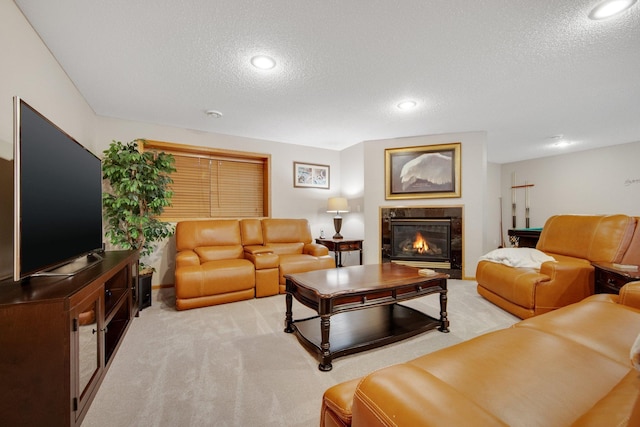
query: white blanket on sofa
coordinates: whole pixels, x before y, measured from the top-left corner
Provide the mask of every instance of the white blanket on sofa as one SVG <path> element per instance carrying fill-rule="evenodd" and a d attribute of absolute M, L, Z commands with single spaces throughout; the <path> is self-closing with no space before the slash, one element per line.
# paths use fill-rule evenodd
<path fill-rule="evenodd" d="M 480 261 L 484 260 L 503 264 L 509 266 L 514 267 L 531 268 L 540 269 L 542 262 L 555 261 L 554 258 L 534 248 L 499 248 L 486 254 L 479 259 Z"/>

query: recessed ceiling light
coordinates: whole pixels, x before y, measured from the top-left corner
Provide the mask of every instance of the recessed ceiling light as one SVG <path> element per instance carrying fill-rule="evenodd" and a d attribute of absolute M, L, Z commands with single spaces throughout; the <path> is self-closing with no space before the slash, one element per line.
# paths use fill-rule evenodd
<path fill-rule="evenodd" d="M 568 146 L 572 144 L 570 141 L 566 140 L 562 134 L 558 135 L 556 135 L 551 137 L 552 142 L 552 146 L 558 148 L 563 148 Z"/>
<path fill-rule="evenodd" d="M 408 100 L 407 101 L 399 102 L 401 103 L 397 104 L 397 108 L 401 109 L 402 110 L 410 110 L 416 107 L 417 105 L 416 101 Z"/>
<path fill-rule="evenodd" d="M 214 118 L 220 118 L 224 115 L 220 112 L 215 110 L 208 110 L 204 113 L 208 116 Z"/>
<path fill-rule="evenodd" d="M 259 56 L 255 56 L 251 58 L 251 64 L 255 67 L 262 70 L 268 70 L 274 68 L 276 64 L 275 60 L 273 58 L 266 56 L 261 55 Z"/>
<path fill-rule="evenodd" d="M 608 18 L 618 14 L 631 7 L 638 0 L 605 0 L 597 5 L 588 15 L 590 19 L 595 20 L 600 20 Z"/>

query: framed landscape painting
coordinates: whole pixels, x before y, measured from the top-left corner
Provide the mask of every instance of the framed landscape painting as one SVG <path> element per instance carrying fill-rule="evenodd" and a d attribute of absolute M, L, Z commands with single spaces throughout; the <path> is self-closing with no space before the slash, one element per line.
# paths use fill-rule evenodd
<path fill-rule="evenodd" d="M 309 163 L 294 162 L 294 187 L 320 188 L 325 189 L 329 189 L 330 181 L 330 167 L 326 165 L 313 164 Z"/>
<path fill-rule="evenodd" d="M 461 159 L 461 143 L 457 143 L 389 149 L 385 149 L 385 177 L 386 199 L 454 198 L 461 197 L 461 181 L 460 177 Z"/>

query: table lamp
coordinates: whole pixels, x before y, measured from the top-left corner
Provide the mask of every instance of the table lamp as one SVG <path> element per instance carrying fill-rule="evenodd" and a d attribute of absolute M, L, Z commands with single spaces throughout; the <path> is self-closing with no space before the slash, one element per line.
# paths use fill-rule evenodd
<path fill-rule="evenodd" d="M 327 212 L 330 213 L 335 212 L 336 214 L 333 220 L 336 233 L 333 237 L 333 239 L 343 239 L 343 237 L 340 233 L 342 222 L 342 218 L 340 215 L 341 211 L 343 213 L 349 212 L 346 198 L 338 197 L 333 197 L 328 199 L 328 205 Z"/>

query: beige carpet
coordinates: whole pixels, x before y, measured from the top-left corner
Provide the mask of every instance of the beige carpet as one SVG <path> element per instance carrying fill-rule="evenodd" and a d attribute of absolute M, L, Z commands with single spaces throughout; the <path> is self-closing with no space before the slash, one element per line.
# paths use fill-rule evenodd
<path fill-rule="evenodd" d="M 335 359 L 331 372 L 319 372 L 317 360 L 300 345 L 294 335 L 284 333 L 285 296 L 281 295 L 179 312 L 174 309 L 174 293 L 172 288 L 153 291 L 153 306 L 144 310 L 135 318 L 83 423 L 84 427 L 99 426 L 318 426 L 322 393 L 331 385 L 360 376 L 379 368 L 412 359 L 418 356 L 462 341 L 489 331 L 510 326 L 518 320 L 480 297 L 471 281 L 449 280 L 448 311 L 451 332 L 447 334 L 433 330 L 404 341 L 366 352 Z M 437 318 L 439 311 L 438 296 L 432 295 L 405 303 Z M 295 318 L 312 315 L 313 312 L 294 301 L 293 313 Z"/>

